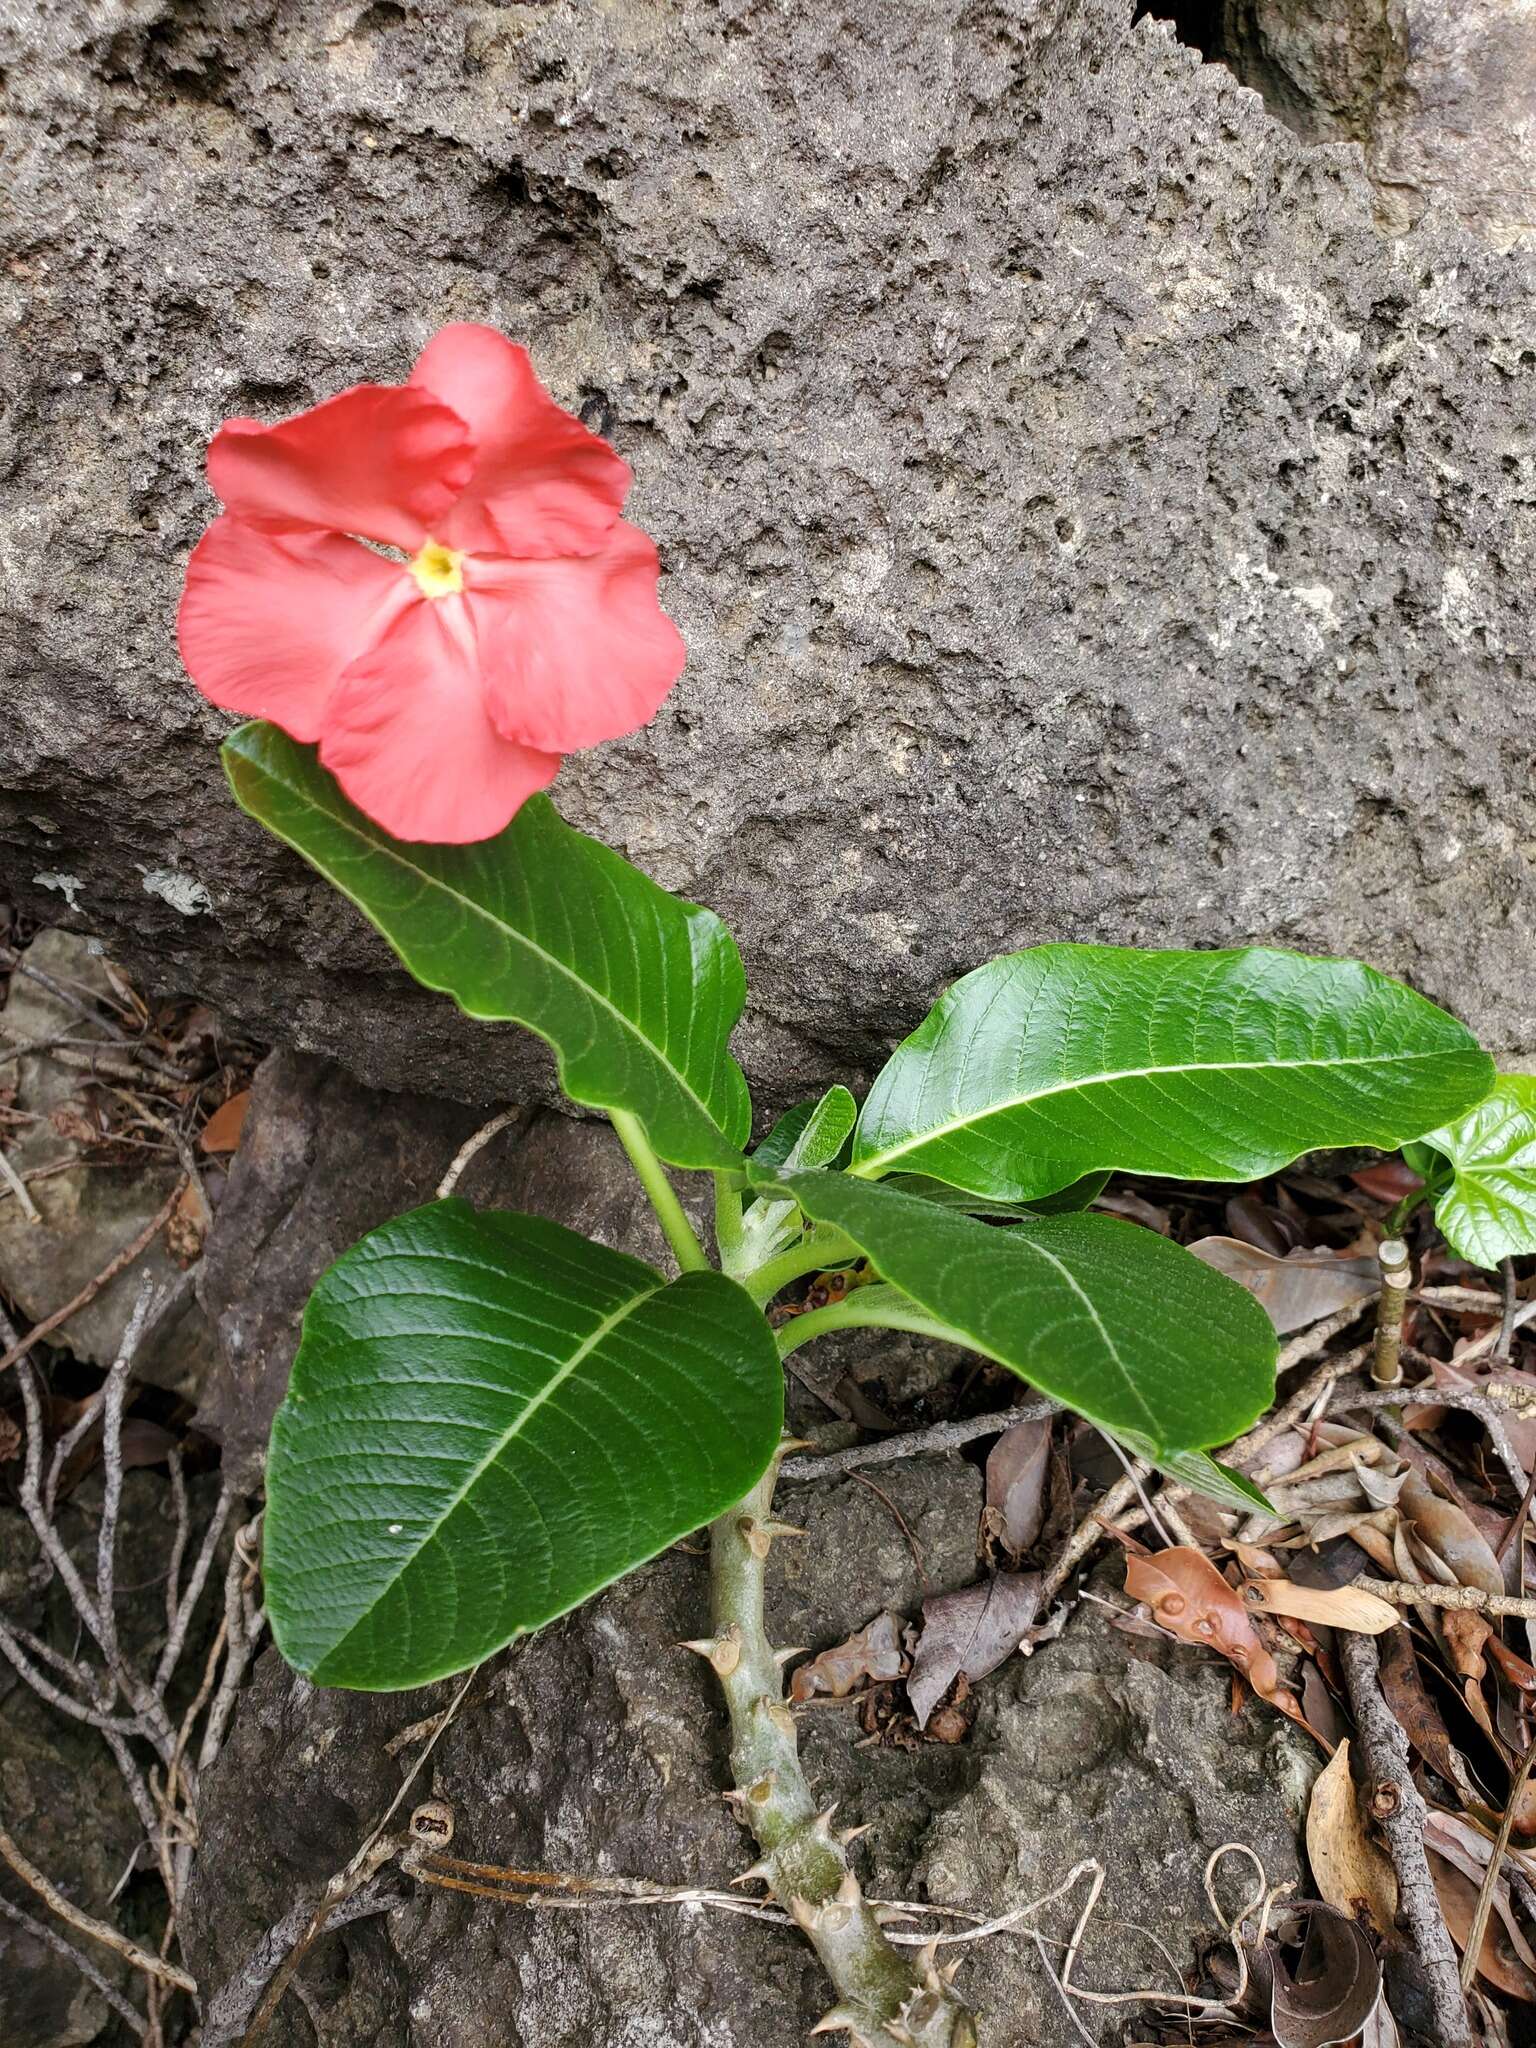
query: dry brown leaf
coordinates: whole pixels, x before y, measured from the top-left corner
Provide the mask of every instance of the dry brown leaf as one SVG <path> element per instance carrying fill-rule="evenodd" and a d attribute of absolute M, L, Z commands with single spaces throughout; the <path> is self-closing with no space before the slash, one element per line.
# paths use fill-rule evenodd
<path fill-rule="evenodd" d="M 1366 1920 L 1380 1936 L 1388 1934 L 1394 1926 L 1398 1901 L 1398 1883 L 1391 1860 L 1370 1834 L 1362 1816 L 1349 1765 L 1349 1743 L 1346 1738 L 1314 1785 L 1306 1822 L 1307 1853 L 1320 1894 L 1331 1905 L 1354 1918 Z"/>
<path fill-rule="evenodd" d="M 1306 1725 L 1297 1702 L 1280 1684 L 1277 1666 L 1255 1629 L 1242 1600 L 1202 1552 L 1180 1545 L 1149 1556 L 1127 1556 L 1126 1592 L 1133 1600 L 1146 1601 L 1158 1623 L 1183 1641 L 1217 1649 L 1245 1675 L 1257 1693 L 1292 1718 Z"/>
<path fill-rule="evenodd" d="M 1236 1237 L 1215 1236 L 1198 1240 L 1187 1248 L 1204 1262 L 1233 1279 L 1260 1302 L 1280 1335 L 1295 1332 L 1379 1290 L 1379 1266 L 1376 1258 L 1347 1258 L 1330 1251 L 1294 1250 L 1282 1256 Z"/>
<path fill-rule="evenodd" d="M 924 1602 L 922 1633 L 915 1652 L 907 1689 L 919 1727 L 925 1727 L 929 1717 L 958 1675 L 974 1682 L 998 1667 L 1018 1646 L 1039 1610 L 1042 1575 L 998 1573 L 971 1586 Z"/>
<path fill-rule="evenodd" d="M 1490 1916 L 1476 1967 L 1487 1982 L 1506 1994 L 1528 2002 L 1536 2002 L 1536 1976 L 1520 1956 L 1511 1935 L 1512 1910 L 1505 1881 L 1501 1878 L 1495 1887 L 1494 1911 Z M 1441 1909 L 1455 1943 L 1464 1954 L 1481 1886 L 1448 1860 L 1441 1845 L 1426 1848 Z"/>
<path fill-rule="evenodd" d="M 1411 1523 L 1417 1539 L 1446 1565 L 1457 1583 L 1502 1596 L 1504 1590 L 1504 1577 L 1491 1549 L 1464 1508 L 1438 1494 L 1418 1471 L 1410 1471 L 1399 1497 L 1399 1505 Z"/>
<path fill-rule="evenodd" d="M 1483 1805 L 1484 1797 L 1475 1784 L 1465 1759 L 1454 1745 L 1443 1720 L 1424 1683 L 1410 1631 L 1403 1629 L 1384 1636 L 1380 1650 L 1380 1678 L 1386 1702 L 1416 1752 L 1470 1804 Z"/>
<path fill-rule="evenodd" d="M 1380 1634 L 1400 1624 L 1401 1611 L 1380 1597 L 1351 1586 L 1329 1589 L 1300 1586 L 1285 1578 L 1250 1579 L 1246 1592 L 1247 1604 L 1264 1612 L 1372 1635 Z"/>
<path fill-rule="evenodd" d="M 896 1617 L 885 1611 L 851 1637 L 796 1668 L 790 1683 L 790 1698 L 800 1704 L 820 1693 L 843 1699 L 863 1681 L 880 1682 L 899 1678 L 906 1667 Z"/>
<path fill-rule="evenodd" d="M 251 1091 L 247 1088 L 232 1096 L 211 1115 L 199 1136 L 199 1147 L 207 1155 L 232 1154 L 239 1145 L 251 1099 Z"/>
<path fill-rule="evenodd" d="M 1382 1975 L 1370 1942 L 1352 1918 L 1324 1904 L 1311 1903 L 1281 1910 L 1280 1924 L 1305 1922 L 1305 1941 L 1293 1975 L 1274 1940 L 1266 1944 L 1265 1963 L 1270 1985 L 1270 2028 L 1278 2048 L 1334 2048 L 1357 2039 L 1381 2001 Z"/>
<path fill-rule="evenodd" d="M 984 1520 L 988 1533 L 998 1539 L 1015 1561 L 1038 1541 L 1046 1513 L 1053 1441 L 1049 1417 L 1013 1423 L 994 1444 L 986 1463 Z"/>

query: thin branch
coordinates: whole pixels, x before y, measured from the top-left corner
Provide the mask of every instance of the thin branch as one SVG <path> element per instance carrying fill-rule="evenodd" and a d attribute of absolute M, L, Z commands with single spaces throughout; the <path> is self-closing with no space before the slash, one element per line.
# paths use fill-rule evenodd
<path fill-rule="evenodd" d="M 781 1477 L 789 1482 L 827 1477 L 861 1468 L 956 1448 L 982 1436 L 1000 1434 L 1018 1422 L 1042 1420 L 1061 1411 L 1061 1404 L 1046 1397 L 987 1415 L 935 1424 L 920 1430 L 875 1440 L 871 1443 L 836 1452 L 788 1458 L 781 1466 Z"/>
<path fill-rule="evenodd" d="M 1361 1756 L 1371 1781 L 1365 1789 L 1367 1810 L 1379 1821 L 1400 1884 L 1400 1916 L 1422 1966 L 1434 2018 L 1433 2037 L 1441 2048 L 1469 2048 L 1471 2033 L 1455 1950 L 1439 1903 L 1423 1842 L 1427 1811 L 1412 1778 L 1407 1737 L 1386 1702 L 1380 1684 L 1376 1639 L 1351 1631 L 1336 1631 L 1336 1648 L 1344 1673 L 1359 1738 Z"/>
<path fill-rule="evenodd" d="M 1381 1285 L 1371 1377 L 1377 1387 L 1391 1387 L 1400 1384 L 1402 1376 L 1400 1356 L 1404 1315 L 1413 1276 L 1407 1245 L 1399 1238 L 1389 1237 L 1378 1246 Z"/>
<path fill-rule="evenodd" d="M 1536 1598 L 1487 1593 L 1481 1587 L 1381 1579 L 1363 1575 L 1351 1581 L 1353 1587 L 1369 1592 L 1397 1605 L 1408 1607 L 1422 1604 L 1455 1611 L 1473 1611 L 1498 1616 L 1512 1616 L 1536 1622 Z"/>
<path fill-rule="evenodd" d="M 1461 1984 L 1464 1993 L 1470 1990 L 1477 1972 L 1485 1935 L 1501 1871 L 1525 1788 L 1536 1760 L 1536 1737 L 1532 1737 L 1511 1785 L 1498 1831 L 1479 1892 L 1473 1917 L 1463 1948 Z"/>
<path fill-rule="evenodd" d="M 28 1860 L 4 1828 L 0 1826 L 0 1853 L 20 1880 L 36 1893 L 57 1917 L 123 1957 L 147 1976 L 160 1979 L 196 1996 L 196 1981 L 186 1972 L 162 1958 L 147 1953 L 113 1927 L 90 1916 L 74 1905 Z"/>
<path fill-rule="evenodd" d="M 136 2038 L 144 2039 L 146 2035 L 146 2020 L 100 1972 L 88 1957 L 57 1933 L 53 1927 L 29 1914 L 0 1895 L 0 1914 L 25 1930 L 28 1935 L 62 1957 L 76 1970 L 131 2029 Z"/>
<path fill-rule="evenodd" d="M 523 1106 L 515 1106 L 497 1114 L 472 1135 L 460 1148 L 447 1169 L 436 1191 L 436 1198 L 441 1201 L 451 1196 L 468 1165 L 487 1144 L 503 1130 L 521 1120 L 525 1113 Z"/>
<path fill-rule="evenodd" d="M 18 1202 L 27 1221 L 33 1225 L 41 1223 L 42 1217 L 29 1191 L 26 1182 L 10 1161 L 4 1150 L 0 1148 L 0 1178 Z"/>

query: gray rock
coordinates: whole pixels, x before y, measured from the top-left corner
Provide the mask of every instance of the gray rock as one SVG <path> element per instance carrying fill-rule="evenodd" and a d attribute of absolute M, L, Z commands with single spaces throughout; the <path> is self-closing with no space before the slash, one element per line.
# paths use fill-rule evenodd
<path fill-rule="evenodd" d="M 26 905 L 75 913 L 160 984 L 196 990 L 259 1036 L 334 1055 L 370 1082 L 521 1100 L 548 1072 L 514 1034 L 489 1032 L 408 986 L 360 919 L 232 809 L 212 752 L 222 726 L 180 675 L 170 629 L 183 556 L 213 509 L 196 465 L 220 416 L 278 416 L 360 378 L 396 379 L 441 320 L 480 317 L 528 340 L 555 393 L 596 420 L 637 467 L 634 514 L 658 536 L 691 667 L 653 727 L 567 767 L 561 806 L 670 884 L 719 907 L 740 935 L 754 990 L 741 1050 L 765 1102 L 865 1071 L 954 974 L 997 950 L 1053 938 L 1208 944 L 1259 938 L 1368 957 L 1456 1007 L 1504 1054 L 1531 1051 L 1536 972 L 1530 868 L 1536 825 L 1528 702 L 1533 478 L 1531 256 L 1495 254 L 1436 216 L 1390 246 L 1371 229 L 1373 192 L 1351 151 L 1307 148 L 1230 77 L 1115 0 L 868 0 L 772 10 L 734 0 L 634 0 L 623 6 L 209 0 L 62 0 L 7 27 L 3 504 L 7 716 L 0 732 L 0 875 Z"/>
<path fill-rule="evenodd" d="M 83 1155 L 80 1145 L 50 1122 L 51 1113 L 71 1109 L 78 1118 L 91 1092 L 89 1071 L 66 1062 L 66 1049 L 39 1051 L 0 1071 L 0 1078 L 16 1081 L 16 1108 L 36 1120 L 7 1135 L 7 1156 L 16 1173 L 26 1181 L 37 1219 L 28 1218 L 15 1195 L 0 1188 L 0 1292 L 36 1322 L 67 1304 L 140 1235 L 164 1205 L 181 1175 L 176 1162 L 132 1155 L 130 1164 L 104 1164 Z M 90 1001 L 111 992 L 100 944 L 61 929 L 41 931 L 26 950 L 25 962 L 53 982 L 53 989 L 20 972 L 13 973 L 0 1017 L 0 1047 L 49 1040 L 62 1031 L 77 1039 L 105 1041 L 106 1035 L 56 990 Z M 107 1367 L 119 1353 L 125 1329 L 145 1279 L 164 1297 L 182 1276 L 161 1232 L 132 1265 L 69 1318 L 57 1340 L 81 1360 Z M 191 1297 L 159 1322 L 136 1362 L 138 1376 L 194 1398 L 212 1354 L 211 1331 Z"/>
<path fill-rule="evenodd" d="M 824 1705 L 801 1715 L 802 1744 L 813 1782 L 848 1824 L 871 1823 L 858 1851 L 862 1878 L 882 1897 L 933 1897 L 990 1914 L 1054 1889 L 1081 1858 L 1107 1865 L 1106 1895 L 1084 1953 L 1084 1982 L 1116 1988 L 1168 1980 L 1168 1960 L 1122 1923 L 1148 1924 L 1181 1970 L 1218 1934 L 1200 1885 L 1209 1852 L 1233 1837 L 1251 1844 L 1276 1884 L 1298 1876 L 1296 1829 L 1312 1769 L 1285 1724 L 1262 1706 L 1231 1715 L 1225 1667 L 1193 1653 L 1132 1641 L 1086 1606 L 1061 1640 L 989 1680 L 969 1745 L 860 1748 L 855 1709 Z M 698 1627 L 706 1604 L 703 1561 L 675 1551 L 488 1670 L 410 1796 L 448 1798 L 457 1818 L 454 1853 L 481 1862 L 722 1886 L 751 1859 L 724 1804 L 720 1715 L 701 1664 L 675 1647 Z M 532 1913 L 422 1887 L 403 1910 L 332 1935 L 302 1973 L 303 2001 L 331 2048 L 459 2048 L 491 2040 L 515 2048 L 562 2039 L 601 2048 L 777 2048 L 801 2037 L 830 2000 L 812 1956 L 789 1934 L 710 1911 Z M 210 1988 L 232 1973 L 297 1893 L 343 1865 L 397 1790 L 413 1746 L 389 1758 L 386 1743 L 452 1698 L 453 1685 L 381 1699 L 314 1690 L 269 1656 L 260 1668 L 224 1757 L 204 1787 L 202 1848 L 183 1926 L 195 1970 Z M 849 1481 L 795 1490 L 790 1511 L 811 1524 L 773 1598 L 774 1638 L 825 1647 L 885 1605 L 913 1614 L 922 1594 L 909 1546 L 888 1509 L 868 1489 Z M 953 1457 L 885 1469 L 880 1482 L 914 1532 L 932 1592 L 972 1578 L 978 1473 Z M 961 1983 L 983 2009 L 989 2048 L 1064 2048 L 1079 2041 L 1024 1936 L 995 1940 L 968 1965 Z M 296 2048 L 310 2038 L 304 2009 L 291 2001 L 272 2028 L 271 2048 Z M 1086 1889 L 1043 1923 L 1053 1937 L 1067 1933 Z"/>
<path fill-rule="evenodd" d="M 1377 194 L 1377 223 L 1388 233 L 1405 233 L 1438 199 L 1494 245 L 1506 248 L 1536 232 L 1536 24 L 1529 11 L 1494 0 L 1353 0 L 1320 8 L 1313 0 L 1227 0 L 1219 52 L 1243 80 L 1263 92 L 1266 107 L 1310 140 L 1357 140 Z"/>

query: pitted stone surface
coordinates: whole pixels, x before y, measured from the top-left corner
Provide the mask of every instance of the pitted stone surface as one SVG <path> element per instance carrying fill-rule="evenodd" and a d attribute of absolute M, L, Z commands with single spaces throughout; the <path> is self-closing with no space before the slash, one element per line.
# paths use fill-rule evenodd
<path fill-rule="evenodd" d="M 1052 938 L 1207 944 L 1262 939 L 1367 956 L 1453 1005 L 1506 1054 L 1536 1045 L 1530 628 L 1536 339 L 1530 254 L 1498 254 L 1434 218 L 1396 244 L 1378 238 L 1356 151 L 1306 148 L 1243 88 L 1119 0 L 626 1 L 626 5 L 46 0 L 5 29 L 5 308 L 0 877 L 26 904 L 75 915 L 161 984 L 197 990 L 257 1034 L 345 1059 L 368 1081 L 495 1099 L 545 1085 L 537 1058 L 408 986 L 362 921 L 232 808 L 212 753 L 221 725 L 180 675 L 171 624 L 183 557 L 212 510 L 197 461 L 222 415 L 278 416 L 360 378 L 397 379 L 439 322 L 480 317 L 528 340 L 552 389 L 611 436 L 639 473 L 632 510 L 658 537 L 691 663 L 653 727 L 571 763 L 557 788 L 564 811 L 732 922 L 753 982 L 741 1052 L 765 1101 L 866 1071 L 953 975 L 1000 949 Z"/>

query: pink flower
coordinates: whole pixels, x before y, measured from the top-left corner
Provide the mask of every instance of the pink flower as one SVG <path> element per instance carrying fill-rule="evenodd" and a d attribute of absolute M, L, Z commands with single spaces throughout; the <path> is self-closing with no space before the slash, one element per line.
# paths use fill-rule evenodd
<path fill-rule="evenodd" d="M 191 553 L 177 627 L 183 662 L 199 689 L 220 707 L 267 719 L 318 749 L 348 797 L 397 838 L 452 843 L 478 841 L 502 829 L 529 795 L 553 781 L 562 753 L 635 730 L 654 715 L 686 659 L 680 635 L 658 605 L 658 553 L 649 538 L 619 516 L 632 476 L 627 465 L 543 390 L 526 351 L 485 326 L 462 324 L 438 332 L 402 386 L 360 385 L 271 428 L 246 418 L 226 421 L 209 448 L 208 479 L 226 507 Z"/>

